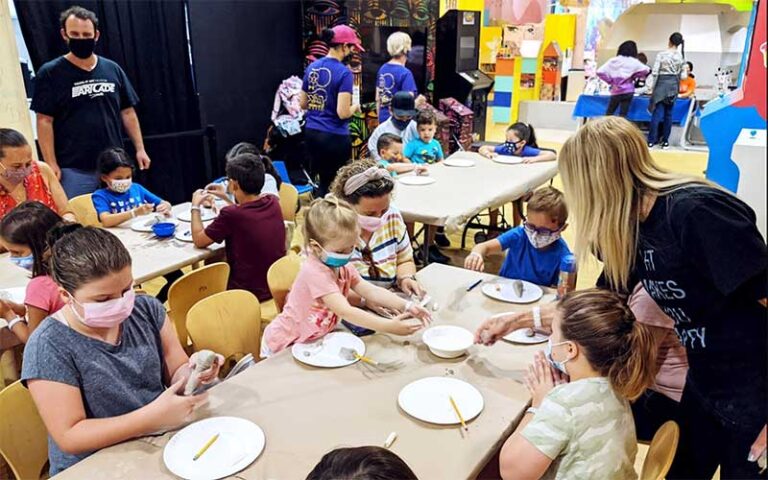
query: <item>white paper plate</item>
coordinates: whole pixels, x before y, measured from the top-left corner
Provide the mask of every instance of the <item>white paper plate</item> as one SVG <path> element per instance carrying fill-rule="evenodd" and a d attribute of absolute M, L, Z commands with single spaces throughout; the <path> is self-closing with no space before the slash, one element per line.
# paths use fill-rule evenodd
<path fill-rule="evenodd" d="M 510 333 L 503 337 L 504 340 L 515 343 L 526 344 L 538 344 L 542 343 L 547 342 L 549 337 L 540 333 L 536 332 L 533 337 L 528 337 L 525 333 L 530 329 L 526 328 L 521 328 L 523 329 L 518 329 Z"/>
<path fill-rule="evenodd" d="M 436 182 L 435 178 L 429 176 L 419 175 L 418 176 L 414 175 L 413 176 L 409 175 L 410 176 L 399 176 L 397 177 L 400 182 L 406 185 L 412 185 L 417 186 L 428 185 Z"/>
<path fill-rule="evenodd" d="M 140 232 L 151 233 L 152 231 L 152 225 L 156 223 L 172 223 L 179 224 L 172 218 L 164 218 L 160 221 L 156 221 L 156 217 L 152 216 L 143 216 L 135 220 L 131 224 L 130 228 L 134 231 Z"/>
<path fill-rule="evenodd" d="M 201 207 L 201 218 L 203 222 L 211 220 L 217 217 L 218 214 L 214 212 L 214 210 L 210 208 Z M 191 222 L 191 210 L 184 210 L 177 215 L 178 219 L 185 222 Z"/>
<path fill-rule="evenodd" d="M 524 161 L 522 157 L 502 155 L 497 155 L 492 158 L 493 161 L 498 163 L 505 164 L 520 164 Z"/>
<path fill-rule="evenodd" d="M 441 358 L 455 358 L 464 354 L 469 347 L 474 343 L 474 337 L 471 332 L 461 327 L 449 325 L 440 325 L 429 328 L 422 333 L 422 339 L 429 348 L 432 353 Z"/>
<path fill-rule="evenodd" d="M 531 303 L 539 300 L 543 295 L 543 291 L 539 286 L 526 281 L 522 281 L 524 288 L 522 296 L 518 297 L 512 285 L 512 280 L 506 281 L 499 281 L 491 283 L 485 283 L 482 287 L 482 292 L 491 298 L 505 302 L 523 304 Z"/>
<path fill-rule="evenodd" d="M 175 239 L 185 242 L 193 243 L 193 239 L 191 233 L 191 229 L 181 229 L 177 228 L 175 235 Z"/>
<path fill-rule="evenodd" d="M 26 287 L 15 287 L 13 288 L 0 289 L 0 299 L 4 300 L 8 300 L 15 303 L 24 305 L 24 303 L 26 292 Z"/>
<path fill-rule="evenodd" d="M 294 344 L 292 348 L 292 353 L 295 359 L 305 364 L 317 367 L 326 368 L 335 368 L 347 366 L 356 363 L 357 359 L 350 360 L 340 354 L 342 347 L 353 349 L 360 355 L 365 355 L 366 348 L 365 344 L 361 339 L 350 333 L 344 332 L 332 332 L 319 340 L 308 344 Z"/>
<path fill-rule="evenodd" d="M 443 161 L 444 165 L 454 167 L 471 167 L 475 165 L 475 160 L 455 158 L 450 158 Z"/>
<path fill-rule="evenodd" d="M 242 418 L 232 417 L 212 417 L 189 425 L 174 435 L 165 447 L 163 457 L 165 465 L 173 474 L 188 480 L 211 480 L 223 478 L 234 474 L 244 469 L 259 457 L 265 446 L 265 435 L 261 428 L 252 422 Z M 198 460 L 193 460 L 194 456 L 205 444 L 215 434 L 220 434 L 218 438 Z"/>
<path fill-rule="evenodd" d="M 428 377 L 413 382 L 403 388 L 398 396 L 398 404 L 408 415 L 425 422 L 441 425 L 453 425 L 461 423 L 448 398 L 452 396 L 465 421 L 468 422 L 478 416 L 484 408 L 484 402 L 482 394 L 475 387 L 468 383 L 457 379 L 446 377 Z"/>

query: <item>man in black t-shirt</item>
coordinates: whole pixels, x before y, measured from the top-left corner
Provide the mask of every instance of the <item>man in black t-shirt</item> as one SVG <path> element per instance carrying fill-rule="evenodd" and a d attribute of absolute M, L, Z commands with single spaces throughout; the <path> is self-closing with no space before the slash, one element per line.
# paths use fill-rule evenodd
<path fill-rule="evenodd" d="M 69 48 L 70 52 L 43 65 L 35 77 L 35 90 L 32 106 L 37 115 L 38 138 L 44 159 L 60 179 L 68 198 L 94 192 L 99 186 L 99 176 L 96 172 L 96 159 L 100 152 L 111 147 L 123 147 L 122 125 L 136 148 L 136 159 L 140 169 L 149 169 L 150 160 L 144 148 L 139 122 L 134 107 L 138 102 L 138 97 L 124 71 L 115 62 L 93 54 L 95 44 L 99 39 L 98 20 L 94 13 L 75 5 L 61 14 L 61 33 Z"/>

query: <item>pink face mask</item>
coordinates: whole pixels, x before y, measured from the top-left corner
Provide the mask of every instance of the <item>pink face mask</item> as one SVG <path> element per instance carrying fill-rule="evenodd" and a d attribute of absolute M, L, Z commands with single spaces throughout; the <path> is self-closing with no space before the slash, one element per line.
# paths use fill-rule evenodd
<path fill-rule="evenodd" d="M 368 216 L 358 215 L 358 223 L 361 228 L 369 232 L 374 232 L 382 227 L 383 221 L 382 217 L 374 217 Z"/>
<path fill-rule="evenodd" d="M 115 299 L 103 302 L 96 302 L 82 303 L 78 302 L 70 295 L 72 301 L 79 304 L 83 309 L 85 315 L 81 316 L 74 307 L 70 303 L 70 309 L 80 322 L 87 326 L 94 328 L 110 328 L 119 325 L 132 313 L 135 300 L 135 293 L 131 288 L 120 298 Z"/>

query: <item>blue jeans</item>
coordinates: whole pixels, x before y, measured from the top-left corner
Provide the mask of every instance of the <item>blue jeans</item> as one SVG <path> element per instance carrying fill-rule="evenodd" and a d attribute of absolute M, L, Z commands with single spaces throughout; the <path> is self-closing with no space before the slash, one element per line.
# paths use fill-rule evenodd
<path fill-rule="evenodd" d="M 71 168 L 61 168 L 61 184 L 68 198 L 71 199 L 80 195 L 92 193 L 101 187 L 98 173 L 94 171 L 87 171 Z"/>
<path fill-rule="evenodd" d="M 657 104 L 653 113 L 650 125 L 648 137 L 648 142 L 654 144 L 659 143 L 659 139 L 663 143 L 669 141 L 672 125 L 672 115 L 674 103 L 661 102 Z M 661 138 L 659 138 L 659 127 L 660 123 L 662 126 Z"/>

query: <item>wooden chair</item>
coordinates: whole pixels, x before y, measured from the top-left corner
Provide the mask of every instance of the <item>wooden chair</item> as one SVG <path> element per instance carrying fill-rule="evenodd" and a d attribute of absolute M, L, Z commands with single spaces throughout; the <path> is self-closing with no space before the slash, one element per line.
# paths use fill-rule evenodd
<path fill-rule="evenodd" d="M 287 295 L 299 271 L 303 259 L 299 255 L 289 252 L 286 256 L 279 259 L 270 266 L 267 275 L 267 282 L 278 312 L 281 313 L 285 304 Z"/>
<path fill-rule="evenodd" d="M 83 194 L 75 197 L 69 200 L 68 207 L 75 215 L 79 223 L 85 226 L 101 226 L 97 213 L 92 202 L 92 194 Z"/>
<path fill-rule="evenodd" d="M 168 292 L 168 301 L 169 309 L 168 314 L 174 325 L 179 339 L 183 347 L 190 351 L 186 324 L 188 311 L 201 300 L 226 290 L 231 267 L 226 263 L 220 262 L 208 265 L 192 271 L 184 275 L 173 283 Z"/>
<path fill-rule="evenodd" d="M 280 205 L 284 221 L 295 221 L 296 213 L 298 209 L 298 201 L 299 195 L 297 190 L 293 185 L 286 183 L 282 183 L 279 190 Z"/>
<path fill-rule="evenodd" d="M 643 465 L 639 480 L 663 480 L 668 472 L 674 459 L 679 439 L 679 426 L 673 421 L 667 421 L 657 430 L 652 440 Z"/>
<path fill-rule="evenodd" d="M 0 453 L 10 467 L 16 479 L 39 479 L 48 458 L 47 431 L 28 390 L 22 385 L 19 380 L 0 391 Z"/>
<path fill-rule="evenodd" d="M 261 318 L 260 305 L 257 297 L 250 292 L 243 290 L 228 290 L 211 296 L 200 301 L 191 308 L 187 315 L 186 326 L 196 351 L 204 349 L 212 350 L 223 355 L 226 359 L 224 373 L 235 363 L 248 353 L 252 354 L 255 358 L 259 358 L 261 337 Z"/>

